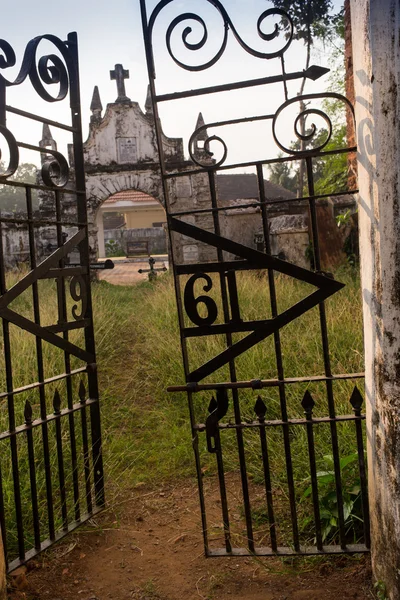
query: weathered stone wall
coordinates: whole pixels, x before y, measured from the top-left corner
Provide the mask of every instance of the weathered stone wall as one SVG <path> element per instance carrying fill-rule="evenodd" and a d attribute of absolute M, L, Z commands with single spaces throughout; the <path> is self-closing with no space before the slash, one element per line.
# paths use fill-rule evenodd
<path fill-rule="evenodd" d="M 117 241 L 126 254 L 126 243 L 129 241 L 147 241 L 149 244 L 149 254 L 165 254 L 167 251 L 167 247 L 166 230 L 162 227 L 155 227 L 153 228 L 121 229 L 109 230 L 105 230 L 104 235 L 106 245 L 111 240 Z"/>
<path fill-rule="evenodd" d="M 124 190 L 139 190 L 148 194 L 164 205 L 164 199 L 155 134 L 153 114 L 149 111 L 144 114 L 136 102 L 108 104 L 104 119 L 91 124 L 89 137 L 84 147 L 87 187 L 89 231 L 92 260 L 97 258 L 97 238 L 96 213 L 103 202 L 111 195 Z M 182 211 L 194 208 L 205 208 L 210 206 L 207 174 L 202 173 L 191 176 L 178 177 L 169 181 L 168 187 L 170 211 Z M 212 259 L 216 255 L 213 249 L 187 237 L 172 233 L 175 262 L 194 262 Z M 177 170 L 189 170 L 195 167 L 193 163 L 184 160 L 182 139 L 162 137 L 167 164 Z M 184 217 L 187 221 L 212 230 L 212 216 L 207 215 Z M 121 140 L 135 140 L 134 149 L 122 152 L 121 147 Z"/>
<path fill-rule="evenodd" d="M 270 231 L 271 253 L 276 256 L 282 259 L 307 269 L 310 269 L 310 261 L 307 252 L 309 245 L 309 235 L 307 218 L 303 215 L 289 215 L 272 218 L 270 221 Z"/>
<path fill-rule="evenodd" d="M 228 238 L 255 249 L 256 248 L 255 239 L 255 235 L 261 224 L 261 215 L 259 209 L 249 208 L 247 209 L 241 209 L 224 211 L 220 213 L 221 234 Z M 235 256 L 224 251 L 224 260 L 234 260 Z"/>

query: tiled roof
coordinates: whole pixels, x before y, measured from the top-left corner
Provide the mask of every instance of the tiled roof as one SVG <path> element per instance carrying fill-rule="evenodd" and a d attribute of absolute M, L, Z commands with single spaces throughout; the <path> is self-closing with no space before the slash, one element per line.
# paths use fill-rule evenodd
<path fill-rule="evenodd" d="M 115 194 L 109 197 L 103 204 L 113 204 L 117 202 L 122 201 L 126 202 L 127 201 L 135 203 L 150 202 L 157 204 L 159 204 L 159 202 L 149 195 L 145 193 L 139 191 L 132 190 L 122 191 Z"/>
<path fill-rule="evenodd" d="M 258 199 L 258 186 L 256 174 L 225 174 L 223 175 L 217 175 L 218 197 L 223 202 L 227 202 L 239 199 Z M 280 186 L 264 180 L 264 188 L 267 199 L 274 199 L 289 200 L 296 197 L 295 194 Z"/>
<path fill-rule="evenodd" d="M 235 200 L 258 199 L 258 186 L 256 174 L 225 174 L 223 175 L 217 175 L 218 196 L 222 203 L 229 204 Z M 120 201 L 136 203 L 148 203 L 159 204 L 159 202 L 149 195 L 139 191 L 129 190 L 119 192 L 109 197 L 104 204 L 109 205 Z M 286 201 L 296 197 L 293 193 L 280 186 L 264 180 L 264 186 L 267 199 L 276 199 Z"/>

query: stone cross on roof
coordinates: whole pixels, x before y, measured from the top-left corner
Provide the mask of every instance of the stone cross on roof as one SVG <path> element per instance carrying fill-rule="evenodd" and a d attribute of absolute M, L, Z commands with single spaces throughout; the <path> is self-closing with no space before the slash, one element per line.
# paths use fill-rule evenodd
<path fill-rule="evenodd" d="M 118 98 L 117 96 L 116 102 L 130 102 L 131 100 L 126 95 L 125 88 L 125 84 L 124 80 L 129 78 L 129 70 L 125 70 L 121 64 L 116 64 L 114 70 L 110 71 L 110 76 L 111 80 L 116 80 L 117 84 Z"/>

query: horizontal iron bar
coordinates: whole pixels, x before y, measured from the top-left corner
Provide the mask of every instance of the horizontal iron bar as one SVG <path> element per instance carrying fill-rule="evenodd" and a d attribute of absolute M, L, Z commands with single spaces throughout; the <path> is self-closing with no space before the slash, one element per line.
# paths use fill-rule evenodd
<path fill-rule="evenodd" d="M 24 424 L 17 427 L 12 431 L 7 431 L 0 433 L 0 441 L 10 438 L 42 425 L 59 419 L 65 416 L 81 410 L 88 406 L 98 403 L 100 401 L 97 399 L 89 399 L 84 403 L 75 403 L 71 408 L 67 408 L 60 410 L 60 413 L 56 414 L 53 413 L 49 415 L 44 419 L 37 419 L 33 421 L 30 425 Z"/>
<path fill-rule="evenodd" d="M 308 150 L 306 155 L 295 155 L 286 157 L 256 161 L 223 165 L 219 165 L 215 170 L 217 171 L 248 167 L 255 167 L 258 165 L 266 165 L 284 162 L 290 162 L 302 160 L 306 158 L 323 158 L 331 155 L 355 152 L 357 151 L 357 146 L 351 146 L 351 147 L 326 151 L 316 151 L 312 153 Z M 190 170 L 176 171 L 164 174 L 162 178 L 166 179 L 191 175 L 206 173 L 213 169 L 215 167 L 211 166 Z"/>
<path fill-rule="evenodd" d="M 160 102 L 169 101 L 208 94 L 241 89 L 292 80 L 303 78 L 308 78 L 315 79 L 311 75 L 313 72 L 311 66 L 310 69 L 296 72 L 276 75 L 267 77 L 224 84 L 189 90 L 167 94 L 157 95 L 155 97 L 155 101 Z M 321 68 L 321 71 L 320 76 L 330 71 L 328 69 Z"/>
<path fill-rule="evenodd" d="M 263 547 L 255 548 L 253 552 L 251 552 L 246 548 L 232 548 L 232 552 L 228 553 L 225 548 L 215 549 L 208 549 L 206 553 L 207 557 L 227 557 L 231 556 L 236 557 L 245 556 L 288 556 L 315 555 L 338 554 L 346 553 L 350 554 L 363 553 L 369 552 L 369 549 L 363 544 L 350 544 L 343 548 L 339 545 L 325 545 L 321 551 L 315 546 L 301 546 L 299 552 L 290 547 L 278 547 L 276 552 L 268 547 Z"/>
<path fill-rule="evenodd" d="M 171 386 L 167 387 L 167 392 L 197 392 L 206 390 L 229 389 L 260 389 L 268 387 L 274 387 L 282 385 L 291 384 L 319 382 L 342 380 L 357 379 L 364 378 L 365 372 L 357 373 L 333 375 L 331 377 L 325 376 L 318 376 L 300 377 L 286 378 L 281 380 L 277 379 L 243 381 L 233 382 L 211 383 L 196 384 L 198 383 L 190 383 L 183 385 Z"/>
<path fill-rule="evenodd" d="M 35 114 L 27 112 L 9 105 L 5 106 L 6 111 L 11 112 L 11 113 L 47 124 L 57 128 L 72 132 L 77 132 L 78 130 L 71 126 L 51 120 L 45 118 Z"/>
<path fill-rule="evenodd" d="M 50 269 L 46 274 L 41 277 L 41 279 L 49 279 L 61 277 L 67 277 L 81 275 L 87 275 L 87 268 L 80 266 L 68 266 L 68 265 L 63 268 L 58 268 Z"/>
<path fill-rule="evenodd" d="M 202 263 L 175 265 L 176 273 L 180 275 L 184 275 L 198 273 L 208 273 L 215 272 L 222 273 L 229 270 L 259 270 L 260 267 L 250 263 L 249 261 L 228 261 L 221 263 Z"/>
<path fill-rule="evenodd" d="M 2 179 L 0 182 L 1 185 L 6 185 L 18 187 L 22 187 L 32 189 L 37 189 L 47 191 L 53 191 L 61 193 L 67 193 L 81 195 L 86 195 L 86 190 L 79 190 L 65 187 L 61 188 L 57 187 L 47 186 L 40 184 L 36 184 L 24 182 L 19 182 L 14 180 L 10 180 Z M 22 146 L 25 147 L 26 145 Z"/>
<path fill-rule="evenodd" d="M 353 190 L 347 190 L 326 194 L 319 194 L 312 196 L 305 196 L 296 198 L 276 199 L 269 199 L 265 201 L 255 201 L 245 204 L 225 206 L 213 207 L 202 209 L 195 209 L 184 211 L 170 212 L 169 216 L 173 217 L 191 215 L 195 214 L 210 213 L 246 208 L 251 208 L 279 204 L 285 204 L 289 202 L 298 202 L 322 199 L 358 193 L 358 188 Z"/>
<path fill-rule="evenodd" d="M 103 511 L 103 507 L 100 506 L 95 508 L 89 513 L 82 515 L 80 520 L 71 522 L 65 530 L 60 531 L 55 534 L 55 540 L 47 540 L 41 543 L 40 549 L 33 548 L 26 552 L 24 559 L 19 558 L 10 562 L 8 566 L 8 573 L 10 573 L 19 567 L 25 564 L 43 551 L 48 549 L 63 538 L 93 517 Z"/>
<path fill-rule="evenodd" d="M 81 222 L 60 221 L 45 219 L 35 219 L 8 217 L 4 217 L 0 216 L 0 222 L 7 223 L 13 223 L 24 224 L 29 225 L 30 224 L 34 226 L 51 225 L 57 225 L 75 227 L 85 227 L 86 225 L 85 223 Z"/>
<path fill-rule="evenodd" d="M 222 430 L 227 429 L 236 429 L 257 428 L 274 427 L 286 425 L 306 425 L 310 422 L 314 424 L 347 421 L 356 421 L 365 420 L 365 415 L 339 415 L 334 418 L 328 417 L 315 417 L 311 419 L 288 419 L 287 421 L 279 420 L 266 420 L 262 422 L 257 421 L 236 423 L 219 423 L 217 428 Z M 202 423 L 193 426 L 196 431 L 202 432 L 206 430 L 206 425 Z"/>
<path fill-rule="evenodd" d="M 198 337 L 208 335 L 216 335 L 228 333 L 251 332 L 261 326 L 272 325 L 274 319 L 263 319 L 265 320 L 260 320 L 236 322 L 232 321 L 227 323 L 208 325 L 202 325 L 194 327 L 186 327 L 181 330 L 183 336 L 187 338 L 192 337 Z"/>
<path fill-rule="evenodd" d="M 54 333 L 57 333 L 69 331 L 81 328 L 88 327 L 91 321 L 88 317 L 87 319 L 81 319 L 74 321 L 56 324 L 57 325 L 46 326 L 45 329 Z"/>
<path fill-rule="evenodd" d="M 41 382 L 37 382 L 33 383 L 14 389 L 11 393 L 5 392 L 0 393 L 0 398 L 7 398 L 8 396 L 26 392 L 34 389 L 42 387 L 60 380 L 67 379 L 75 375 L 87 372 L 87 366 L 81 367 L 74 370 L 69 373 L 64 373 L 48 378 Z"/>

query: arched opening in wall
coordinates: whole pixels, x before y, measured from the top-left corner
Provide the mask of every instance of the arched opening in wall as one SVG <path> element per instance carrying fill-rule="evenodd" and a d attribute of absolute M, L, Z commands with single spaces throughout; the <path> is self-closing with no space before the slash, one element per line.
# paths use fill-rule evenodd
<path fill-rule="evenodd" d="M 146 193 L 136 190 L 125 190 L 112 195 L 99 207 L 96 217 L 98 252 L 98 257 L 101 259 L 114 257 L 123 258 L 164 255 L 167 253 L 166 220 L 165 210 L 158 200 Z"/>
<path fill-rule="evenodd" d="M 136 190 L 124 190 L 110 196 L 98 209 L 96 215 L 98 260 L 112 259 L 114 263 L 114 270 L 100 271 L 100 279 L 105 279 L 111 283 L 124 284 L 131 284 L 146 278 L 150 268 L 149 259 L 154 259 L 153 269 L 166 266 L 168 257 L 167 242 L 166 217 L 165 209 L 158 200 L 146 193 Z M 145 271 L 141 275 L 139 269 Z"/>

